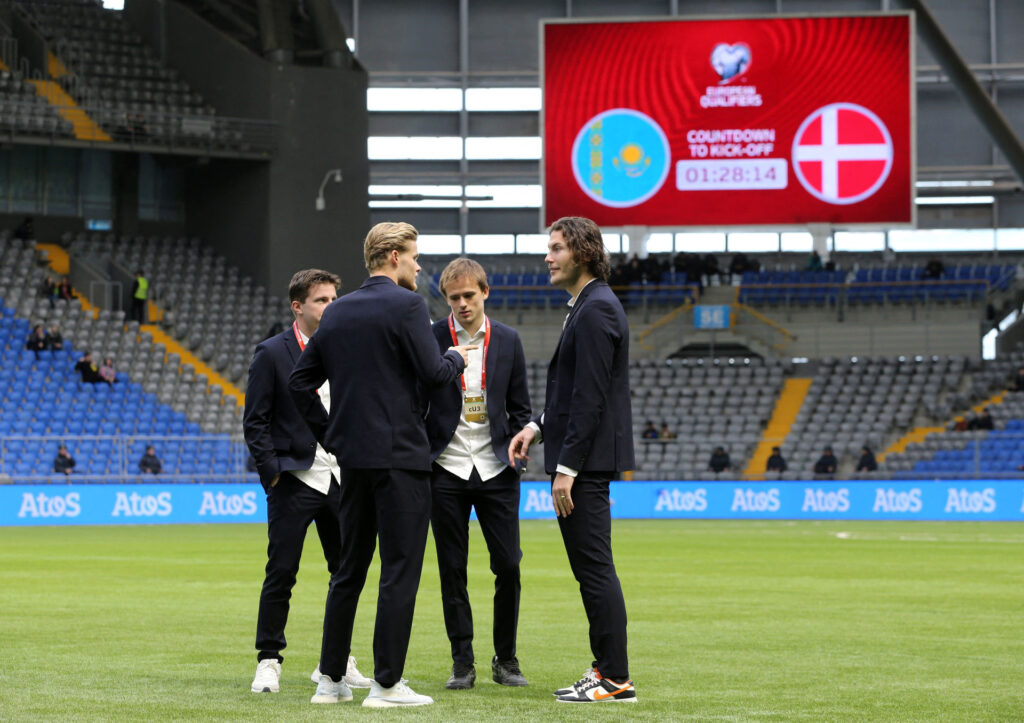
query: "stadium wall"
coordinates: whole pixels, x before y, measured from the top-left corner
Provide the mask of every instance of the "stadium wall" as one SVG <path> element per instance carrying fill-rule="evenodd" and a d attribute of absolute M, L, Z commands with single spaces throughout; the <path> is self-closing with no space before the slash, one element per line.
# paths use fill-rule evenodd
<path fill-rule="evenodd" d="M 619 519 L 712 519 L 919 520 L 1024 521 L 1024 481 L 984 480 L 962 481 L 817 482 L 813 481 L 750 483 L 734 482 L 707 483 L 689 482 L 612 482 L 612 517 Z M 266 521 L 266 498 L 255 484 L 167 484 L 73 485 L 12 485 L 0 487 L 0 526 L 217 523 Z M 554 513 L 547 482 L 523 482 L 520 505 L 520 519 L 551 519 Z"/>
<path fill-rule="evenodd" d="M 365 276 L 362 260 L 362 242 L 369 225 L 366 90 L 369 76 L 360 68 L 340 69 L 274 64 L 255 55 L 178 3 L 153 0 L 131 0 L 125 7 L 125 17 L 155 49 L 162 50 L 164 59 L 225 116 L 265 119 L 277 123 L 276 148 L 269 162 L 218 160 L 190 168 L 186 176 L 186 214 L 188 234 L 201 236 L 244 272 L 276 292 L 283 290 L 295 269 L 314 265 L 338 272 L 346 289 L 356 289 Z M 342 184 L 331 183 L 325 188 L 326 209 L 318 212 L 313 205 L 326 171 L 339 167 L 343 172 Z"/>

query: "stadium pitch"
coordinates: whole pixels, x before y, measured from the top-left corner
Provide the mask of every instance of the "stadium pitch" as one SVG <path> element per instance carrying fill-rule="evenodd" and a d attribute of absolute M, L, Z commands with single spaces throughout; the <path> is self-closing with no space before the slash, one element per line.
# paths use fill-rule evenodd
<path fill-rule="evenodd" d="M 475 614 L 478 682 L 472 691 L 444 691 L 451 660 L 443 627 L 432 539 L 428 548 L 406 673 L 414 690 L 435 697 L 435 706 L 379 713 L 358 706 L 366 691 L 356 691 L 354 703 L 313 707 L 310 673 L 317 664 L 327 574 L 312 530 L 293 600 L 280 694 L 253 694 L 248 690 L 255 667 L 253 639 L 266 540 L 264 527 L 255 525 L 0 528 L 0 720 L 330 720 L 345 717 L 433 720 L 734 720 L 739 721 L 1024 720 L 1024 527 L 1013 523 L 783 522 L 725 521 L 615 521 L 612 539 L 629 612 L 630 666 L 640 701 L 634 705 L 556 703 L 549 692 L 579 677 L 590 662 L 584 613 L 554 521 L 523 522 L 522 606 L 518 655 L 531 686 L 521 689 L 502 688 L 489 680 L 491 578 L 482 537 L 473 524 L 470 585 Z M 372 569 L 357 619 L 353 651 L 363 672 L 372 675 L 371 637 L 376 595 L 376 569 Z"/>

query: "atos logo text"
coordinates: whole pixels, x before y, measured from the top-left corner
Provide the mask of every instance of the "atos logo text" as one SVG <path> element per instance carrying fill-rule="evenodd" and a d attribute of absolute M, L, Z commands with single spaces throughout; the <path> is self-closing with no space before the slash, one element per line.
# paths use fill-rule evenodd
<path fill-rule="evenodd" d="M 827 492 L 819 488 L 805 488 L 802 511 L 829 512 L 846 512 L 850 510 L 849 492 L 847 488 Z"/>
<path fill-rule="evenodd" d="M 65 495 L 55 495 L 23 493 L 22 502 L 18 514 L 18 518 L 70 518 L 77 517 L 81 511 L 80 498 L 79 493 L 73 492 Z"/>
<path fill-rule="evenodd" d="M 113 517 L 123 516 L 128 517 L 165 517 L 170 515 L 173 511 L 170 492 L 166 491 L 155 495 L 141 495 L 135 492 L 128 494 L 119 491 L 116 495 L 114 507 L 111 513 Z"/>
<path fill-rule="evenodd" d="M 897 513 L 907 512 L 916 513 L 922 510 L 922 492 L 920 488 L 913 488 L 906 492 L 898 492 L 890 488 L 876 488 L 875 500 L 872 508 L 874 512 Z"/>
<path fill-rule="evenodd" d="M 776 487 L 763 492 L 757 492 L 752 489 L 735 488 L 731 511 L 778 511 L 780 507 L 779 491 Z"/>
<path fill-rule="evenodd" d="M 991 513 L 996 510 L 995 489 L 987 488 L 982 491 L 971 492 L 966 489 L 949 488 L 944 512 L 951 513 Z"/>
<path fill-rule="evenodd" d="M 205 491 L 202 500 L 198 513 L 201 516 L 236 516 L 240 515 L 251 516 L 257 512 L 256 495 L 255 491 L 248 491 L 243 494 L 226 494 L 222 492 L 214 493 Z"/>
<path fill-rule="evenodd" d="M 547 512 L 554 512 L 553 500 L 551 496 L 548 492 L 541 490 L 530 490 L 525 501 L 524 511 Z"/>
<path fill-rule="evenodd" d="M 700 488 L 692 491 L 684 491 L 677 489 L 664 489 L 659 492 L 654 511 L 686 512 L 693 511 L 705 511 L 707 507 L 707 494 L 706 489 Z"/>

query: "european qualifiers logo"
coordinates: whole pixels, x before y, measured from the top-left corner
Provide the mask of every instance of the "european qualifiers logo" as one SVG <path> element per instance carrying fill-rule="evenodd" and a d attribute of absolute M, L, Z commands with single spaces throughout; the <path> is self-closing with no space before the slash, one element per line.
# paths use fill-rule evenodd
<path fill-rule="evenodd" d="M 714 108 L 759 107 L 764 102 L 755 85 L 734 84 L 733 81 L 740 80 L 749 70 L 753 61 L 753 55 L 750 46 L 743 42 L 729 43 L 722 42 L 715 45 L 710 56 L 710 66 L 719 77 L 718 84 L 706 86 L 705 94 L 700 97 L 699 102 L 702 108 Z"/>
<path fill-rule="evenodd" d="M 671 155 L 667 137 L 658 123 L 643 113 L 629 108 L 614 108 L 595 115 L 578 132 L 572 148 L 571 163 L 576 182 L 588 197 L 605 206 L 615 208 L 627 208 L 641 204 L 656 194 L 664 184 L 671 166 Z"/>
<path fill-rule="evenodd" d="M 894 150 L 891 136 L 884 122 L 872 111 L 862 106 L 850 103 L 834 103 L 817 109 L 804 120 L 795 134 L 792 149 L 793 169 L 797 178 L 806 191 L 823 202 L 835 205 L 854 204 L 869 198 L 879 190 L 888 177 L 894 163 Z"/>

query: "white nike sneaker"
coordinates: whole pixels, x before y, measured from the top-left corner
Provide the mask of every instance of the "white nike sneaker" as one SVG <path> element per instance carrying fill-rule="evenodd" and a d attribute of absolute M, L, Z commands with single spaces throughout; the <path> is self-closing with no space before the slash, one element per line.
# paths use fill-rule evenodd
<path fill-rule="evenodd" d="M 383 688 L 375 681 L 371 681 L 370 692 L 363 702 L 363 707 L 379 708 L 390 707 L 407 707 L 433 704 L 433 699 L 428 696 L 417 694 L 402 681 L 389 688 Z"/>
<path fill-rule="evenodd" d="M 587 669 L 580 680 L 567 687 L 556 690 L 553 694 L 555 697 L 559 697 L 572 694 L 580 687 L 586 685 L 599 678 L 598 671 L 593 667 Z"/>
<path fill-rule="evenodd" d="M 349 656 L 346 673 L 343 679 L 346 684 L 351 688 L 358 688 L 362 689 L 369 688 L 372 681 L 360 673 L 356 666 L 356 661 L 354 657 Z M 311 675 L 311 681 L 315 683 L 319 683 L 321 675 L 318 665 Z"/>
<path fill-rule="evenodd" d="M 281 673 L 281 663 L 275 658 L 261 660 L 258 664 L 257 670 L 251 686 L 251 691 L 255 693 L 261 693 L 268 692 L 275 693 L 279 692 L 279 685 Z"/>
<path fill-rule="evenodd" d="M 334 682 L 328 675 L 321 675 L 316 692 L 311 699 L 311 703 L 318 704 L 330 704 L 351 701 L 353 698 L 351 690 L 344 681 Z"/>

